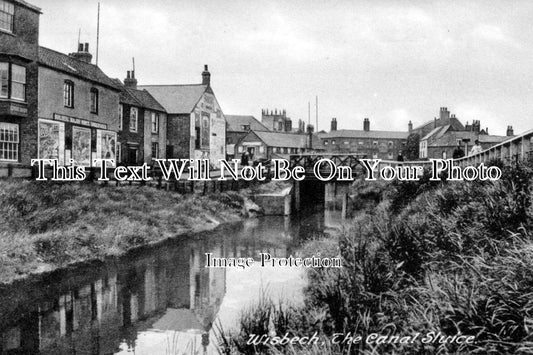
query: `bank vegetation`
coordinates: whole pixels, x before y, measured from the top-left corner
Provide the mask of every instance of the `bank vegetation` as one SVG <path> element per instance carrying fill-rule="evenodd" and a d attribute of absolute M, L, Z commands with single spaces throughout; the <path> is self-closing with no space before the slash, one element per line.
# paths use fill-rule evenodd
<path fill-rule="evenodd" d="M 224 350 L 232 353 L 299 354 L 533 354 L 533 227 L 532 186 L 533 171 L 530 164 L 512 166 L 503 168 L 503 178 L 496 182 L 433 182 L 426 176 L 417 182 L 402 182 L 387 186 L 369 182 L 355 190 L 359 197 L 366 196 L 368 202 L 360 205 L 367 211 L 360 214 L 340 236 L 306 244 L 308 251 L 342 255 L 343 269 L 310 269 L 304 305 L 276 304 L 264 299 L 244 312 L 241 318 L 241 331 L 236 333 L 221 332 L 220 337 Z M 363 339 L 372 334 L 406 337 L 431 333 L 452 336 L 460 334 L 476 336 L 473 344 L 466 344 L 416 341 L 406 344 L 392 343 L 380 344 L 366 342 L 333 344 L 331 338 L 337 333 L 361 335 Z M 250 334 L 310 336 L 317 331 L 326 342 L 311 346 L 247 345 Z"/>
<path fill-rule="evenodd" d="M 113 256 L 119 256 L 134 248 L 159 242 L 185 234 L 214 228 L 221 223 L 238 221 L 243 217 L 245 200 L 242 194 L 230 191 L 203 196 L 197 195 L 183 195 L 153 188 L 136 186 L 102 186 L 91 183 L 59 183 L 15 180 L 11 181 L 0 181 L 0 283 L 5 283 L 32 273 L 48 271 L 74 263 Z"/>

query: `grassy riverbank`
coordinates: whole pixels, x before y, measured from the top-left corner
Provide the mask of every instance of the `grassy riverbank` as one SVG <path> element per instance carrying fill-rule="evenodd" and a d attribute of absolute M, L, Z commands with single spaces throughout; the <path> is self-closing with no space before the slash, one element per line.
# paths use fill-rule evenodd
<path fill-rule="evenodd" d="M 397 183 L 385 189 L 381 186 L 367 187 L 364 193 L 380 203 L 357 218 L 340 237 L 307 245 L 315 252 L 319 249 L 324 255 L 337 252 L 343 256 L 343 270 L 317 269 L 309 271 L 310 283 L 306 291 L 306 307 L 295 307 L 286 304 L 276 305 L 263 300 L 241 317 L 242 332 L 223 336 L 233 352 L 282 354 L 533 354 L 533 241 L 532 170 L 530 165 L 504 169 L 502 180 L 495 182 L 429 182 L 427 178 L 419 182 Z M 249 334 L 265 334 L 274 332 L 278 335 L 310 336 L 316 331 L 327 340 L 324 345 L 302 347 L 292 346 L 253 346 L 245 344 Z M 395 342 L 380 345 L 363 341 L 355 344 L 331 344 L 332 334 L 349 333 L 365 337 L 372 334 L 412 337 L 420 333 L 418 340 L 402 344 Z M 419 339 L 431 332 L 452 336 L 459 334 L 476 336 L 473 344 L 444 343 L 429 341 L 425 344 Z"/>
<path fill-rule="evenodd" d="M 128 186 L 118 187 L 103 187 L 96 184 L 59 184 L 31 181 L 0 181 L 0 282 L 7 282 L 34 272 L 49 270 L 75 262 L 122 254 L 132 248 L 161 241 L 184 233 L 210 229 L 221 223 L 239 220 L 242 216 L 244 199 L 238 192 L 228 192 L 205 196 L 189 195 L 185 196 L 152 188 Z"/>

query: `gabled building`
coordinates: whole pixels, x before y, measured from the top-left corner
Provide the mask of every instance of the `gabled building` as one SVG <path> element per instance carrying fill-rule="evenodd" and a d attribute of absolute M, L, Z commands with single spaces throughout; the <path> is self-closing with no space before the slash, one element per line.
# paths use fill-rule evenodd
<path fill-rule="evenodd" d="M 248 152 L 250 160 L 269 159 L 279 159 L 281 158 L 288 159 L 291 154 L 300 154 L 318 152 L 323 152 L 324 148 L 317 135 L 311 133 L 305 134 L 301 134 L 265 131 L 251 131 L 235 145 L 236 153 L 235 158 L 240 158 L 244 152 Z"/>
<path fill-rule="evenodd" d="M 202 76 L 202 83 L 189 85 L 149 85 L 139 86 L 139 89 L 145 89 L 163 106 L 167 113 L 167 158 L 193 159 L 209 159 L 212 165 L 218 167 L 220 159 L 226 158 L 226 124 L 225 117 L 217 101 L 213 90 L 210 84 L 210 74 L 206 64 Z"/>
<path fill-rule="evenodd" d="M 0 0 L 0 165 L 17 164 L 29 166 L 31 159 L 37 157 L 37 142 L 36 138 L 37 126 L 38 94 L 39 29 L 40 9 L 21 0 Z"/>
<path fill-rule="evenodd" d="M 432 120 L 430 120 L 421 125 L 414 128 L 410 120 L 408 127 L 409 133 L 418 134 L 420 138 L 425 136 L 438 127 L 449 126 L 452 130 L 457 131 L 464 131 L 465 127 L 454 114 L 450 114 L 450 112 L 447 107 L 441 107 L 439 111 L 439 118 L 436 117 Z"/>
<path fill-rule="evenodd" d="M 395 160 L 405 147 L 407 137 L 409 133 L 405 131 L 379 131 L 370 129 L 370 120 L 366 117 L 363 122 L 363 130 L 348 130 L 344 129 L 340 130 L 337 129 L 337 121 L 334 117 L 331 122 L 331 128 L 330 132 L 320 133 L 318 135 L 327 152 L 343 154 L 347 154 L 351 153 L 368 157 L 368 158 L 388 160 Z"/>
<path fill-rule="evenodd" d="M 243 115 L 226 115 L 226 149 L 227 159 L 232 159 L 236 157 L 235 149 L 235 145 L 251 131 L 268 131 L 269 129 L 260 122 L 253 116 Z"/>
<path fill-rule="evenodd" d="M 121 90 L 120 95 L 118 136 L 118 160 L 119 164 L 134 165 L 145 163 L 152 164 L 153 160 L 159 158 L 163 159 L 166 158 L 166 131 L 167 125 L 166 112 L 162 105 L 147 91 L 137 89 L 137 81 L 134 71 L 128 71 L 127 76 L 123 84 L 117 79 L 117 83 Z"/>
<path fill-rule="evenodd" d="M 60 165 L 69 164 L 71 160 L 77 165 L 88 166 L 93 166 L 94 159 L 117 159 L 117 133 L 119 126 L 118 112 L 120 91 L 115 82 L 111 79 L 97 66 L 91 63 L 92 57 L 89 51 L 89 45 L 79 43 L 78 51 L 68 55 L 43 47 L 39 47 L 38 96 L 39 94 L 37 142 L 38 147 L 37 156 L 43 159 L 58 159 Z"/>
<path fill-rule="evenodd" d="M 480 130 L 479 121 L 474 121 L 473 125 L 467 125 L 468 130 L 456 130 L 450 125 L 441 126 L 434 129 L 420 140 L 420 145 L 419 156 L 423 159 L 449 159 L 453 157 L 453 152 L 459 145 L 467 156 L 478 139 L 482 149 L 487 149 L 494 145 L 498 144 L 512 137 L 513 133 L 512 127 L 509 125 L 505 136 L 501 135 L 490 135 L 487 133 L 488 129 Z"/>

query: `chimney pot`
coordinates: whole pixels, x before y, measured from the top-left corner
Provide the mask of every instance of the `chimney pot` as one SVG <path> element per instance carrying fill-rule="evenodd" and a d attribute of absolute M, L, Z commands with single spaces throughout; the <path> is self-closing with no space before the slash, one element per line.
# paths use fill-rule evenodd
<path fill-rule="evenodd" d="M 85 43 L 85 52 L 89 52 L 89 43 Z"/>
<path fill-rule="evenodd" d="M 82 52 L 84 47 L 82 46 L 84 46 L 83 43 L 79 43 L 78 46 L 78 51 L 81 52 Z"/>
<path fill-rule="evenodd" d="M 210 85 L 210 74 L 208 70 L 208 66 L 206 63 L 204 66 L 204 70 L 202 73 L 202 85 Z"/>

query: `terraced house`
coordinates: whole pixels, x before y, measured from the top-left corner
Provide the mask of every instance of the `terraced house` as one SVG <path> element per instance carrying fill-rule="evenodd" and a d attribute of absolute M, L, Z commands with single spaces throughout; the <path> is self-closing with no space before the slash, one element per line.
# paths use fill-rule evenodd
<path fill-rule="evenodd" d="M 167 158 L 192 159 L 209 159 L 211 166 L 219 167 L 219 159 L 224 159 L 226 155 L 226 122 L 225 117 L 212 89 L 210 81 L 211 75 L 205 64 L 201 84 L 181 85 L 151 85 L 139 86 L 140 89 L 145 89 L 163 106 L 167 113 Z"/>
<path fill-rule="evenodd" d="M 117 133 L 119 126 L 118 111 L 120 90 L 112 79 L 102 72 L 100 68 L 91 63 L 92 57 L 89 51 L 89 44 L 79 44 L 78 51 L 68 55 L 43 47 L 39 47 L 39 78 L 38 93 L 39 97 L 38 114 L 38 157 L 44 159 L 58 159 L 60 165 L 72 163 L 83 166 L 93 166 L 94 159 L 117 159 Z"/>
<path fill-rule="evenodd" d="M 145 163 L 151 164 L 153 160 L 159 158 L 163 159 L 166 158 L 166 129 L 167 124 L 166 111 L 159 103 L 148 91 L 137 89 L 137 81 L 134 71 L 128 71 L 123 84 L 118 80 L 116 80 L 121 90 L 120 97 L 118 138 L 119 142 L 117 149 L 117 157 L 119 164 L 134 165 Z"/>
<path fill-rule="evenodd" d="M 31 159 L 36 157 L 37 149 L 36 134 L 37 130 L 38 86 L 39 28 L 40 9 L 23 1 L 17 0 L 0 0 L 0 166 L 15 165 L 29 165 Z"/>

